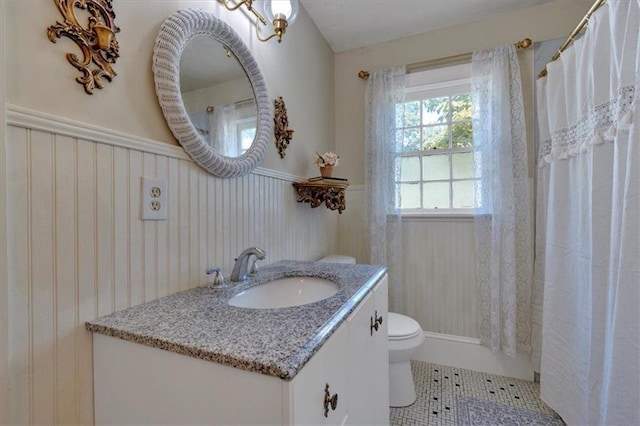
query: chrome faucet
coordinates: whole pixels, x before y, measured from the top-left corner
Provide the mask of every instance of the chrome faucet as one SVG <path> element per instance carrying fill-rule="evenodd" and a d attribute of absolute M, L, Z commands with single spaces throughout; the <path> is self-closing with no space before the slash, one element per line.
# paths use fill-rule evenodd
<path fill-rule="evenodd" d="M 238 257 L 235 261 L 230 279 L 233 282 L 241 282 L 247 280 L 249 260 L 251 256 L 256 256 L 257 260 L 262 260 L 266 258 L 266 253 L 261 249 L 256 247 L 252 247 L 244 250 Z"/>

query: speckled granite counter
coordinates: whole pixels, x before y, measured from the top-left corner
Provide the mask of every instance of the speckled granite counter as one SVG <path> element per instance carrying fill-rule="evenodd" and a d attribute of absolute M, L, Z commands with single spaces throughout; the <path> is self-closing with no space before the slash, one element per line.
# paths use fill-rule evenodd
<path fill-rule="evenodd" d="M 262 267 L 258 276 L 244 283 L 222 290 L 200 287 L 130 308 L 86 323 L 86 328 L 90 331 L 238 368 L 291 380 L 301 369 L 371 290 L 386 272 L 386 268 L 380 266 L 288 261 L 283 261 Z M 276 309 L 250 309 L 231 306 L 226 303 L 229 299 L 244 290 L 271 280 L 290 276 L 311 276 L 329 279 L 337 283 L 340 288 L 336 294 L 324 300 L 306 305 Z"/>

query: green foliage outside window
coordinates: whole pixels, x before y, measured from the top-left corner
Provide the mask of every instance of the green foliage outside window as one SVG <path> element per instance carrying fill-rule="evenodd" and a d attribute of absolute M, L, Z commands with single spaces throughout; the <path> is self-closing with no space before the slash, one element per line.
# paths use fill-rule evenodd
<path fill-rule="evenodd" d="M 471 98 L 469 94 L 448 97 L 432 98 L 421 101 L 410 101 L 398 106 L 396 110 L 396 119 L 398 130 L 397 137 L 405 152 L 412 151 L 472 147 Z"/>
<path fill-rule="evenodd" d="M 446 124 L 449 120 L 449 111 L 451 111 L 451 137 L 452 147 L 469 147 L 473 146 L 471 116 L 472 112 L 470 95 L 456 95 L 451 97 L 427 99 L 423 101 L 424 112 L 438 115 L 437 116 L 436 122 Z M 436 149 L 445 149 L 449 148 L 449 131 L 448 126 L 435 126 L 438 130 L 436 134 L 424 139 L 421 147 L 423 150 Z"/>

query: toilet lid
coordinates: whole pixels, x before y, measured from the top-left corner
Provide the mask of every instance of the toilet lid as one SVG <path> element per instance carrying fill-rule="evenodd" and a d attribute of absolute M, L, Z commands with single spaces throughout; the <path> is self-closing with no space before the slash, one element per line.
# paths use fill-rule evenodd
<path fill-rule="evenodd" d="M 417 321 L 407 316 L 391 312 L 388 312 L 388 330 L 389 338 L 394 339 L 411 337 L 422 332 L 421 328 Z"/>

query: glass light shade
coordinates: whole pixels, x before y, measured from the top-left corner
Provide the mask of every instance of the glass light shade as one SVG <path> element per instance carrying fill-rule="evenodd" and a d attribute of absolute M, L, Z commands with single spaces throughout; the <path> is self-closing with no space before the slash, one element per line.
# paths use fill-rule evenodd
<path fill-rule="evenodd" d="M 273 22 L 276 15 L 281 14 L 285 16 L 288 25 L 291 25 L 295 20 L 297 16 L 299 7 L 298 0 L 265 0 L 264 5 L 265 13 L 268 21 Z"/>

